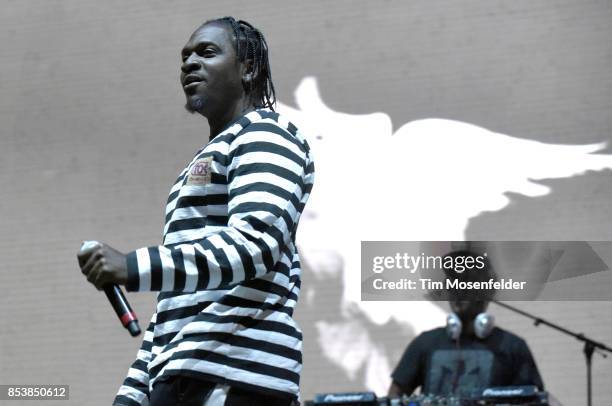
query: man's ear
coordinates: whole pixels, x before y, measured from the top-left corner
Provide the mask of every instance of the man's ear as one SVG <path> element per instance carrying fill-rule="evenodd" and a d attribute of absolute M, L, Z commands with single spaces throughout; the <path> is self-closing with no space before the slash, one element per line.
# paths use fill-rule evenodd
<path fill-rule="evenodd" d="M 252 59 L 247 59 L 243 64 L 242 80 L 248 89 L 252 84 L 255 79 L 254 62 Z"/>

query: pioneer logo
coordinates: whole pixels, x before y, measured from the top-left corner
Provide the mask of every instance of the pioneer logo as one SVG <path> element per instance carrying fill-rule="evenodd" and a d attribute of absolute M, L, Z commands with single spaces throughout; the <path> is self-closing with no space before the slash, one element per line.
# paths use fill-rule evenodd
<path fill-rule="evenodd" d="M 352 393 L 332 393 L 317 395 L 315 399 L 315 404 L 346 404 L 363 403 L 375 401 L 376 397 L 374 393 L 370 392 L 354 392 Z"/>
<path fill-rule="evenodd" d="M 361 401 L 363 397 L 362 395 L 356 394 L 343 394 L 337 395 L 333 394 L 329 394 L 325 396 L 324 400 L 330 402 L 350 402 Z"/>
<path fill-rule="evenodd" d="M 482 395 L 484 396 L 495 397 L 503 397 L 516 396 L 520 396 L 524 395 L 524 389 L 520 388 L 512 389 L 499 389 L 487 388 L 489 389 L 485 389 Z"/>

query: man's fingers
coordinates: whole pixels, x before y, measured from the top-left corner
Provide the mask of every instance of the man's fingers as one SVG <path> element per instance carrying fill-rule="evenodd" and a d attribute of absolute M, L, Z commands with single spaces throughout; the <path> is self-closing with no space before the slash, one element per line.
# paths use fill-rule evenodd
<path fill-rule="evenodd" d="M 95 266 L 91 270 L 87 276 L 87 280 L 95 286 L 98 290 L 102 290 L 103 286 L 106 285 L 108 277 L 107 272 L 105 272 L 104 265 L 105 264 L 100 261 L 95 264 Z"/>
<path fill-rule="evenodd" d="M 78 261 L 81 268 L 87 260 L 96 249 L 100 248 L 101 244 L 95 241 L 84 241 L 80 249 L 77 254 Z"/>
<path fill-rule="evenodd" d="M 104 266 L 102 265 L 97 273 L 97 275 L 93 283 L 95 283 L 94 284 L 98 290 L 103 290 L 104 287 L 109 283 L 108 272 L 105 272 Z"/>
<path fill-rule="evenodd" d="M 95 284 L 96 278 L 98 277 L 98 273 L 100 270 L 100 265 L 96 263 L 94 267 L 87 272 L 88 273 L 82 272 L 87 275 L 86 276 L 88 281 L 93 284 Z"/>
<path fill-rule="evenodd" d="M 98 242 L 91 242 L 90 246 L 84 243 L 84 249 L 77 254 L 82 273 L 86 276 L 87 280 L 95 286 L 98 290 L 102 290 L 105 286 L 111 283 L 115 283 L 124 284 L 127 279 L 126 259 L 125 255 L 106 245 Z"/>
<path fill-rule="evenodd" d="M 105 262 L 104 257 L 98 261 L 94 263 L 92 267 L 88 270 L 86 275 L 89 282 L 95 286 L 98 290 L 102 290 L 104 286 L 108 283 L 108 273 L 105 268 Z"/>
<path fill-rule="evenodd" d="M 91 252 L 87 252 L 85 253 L 79 250 L 77 254 L 77 259 L 80 267 L 82 268 L 91 254 Z"/>
<path fill-rule="evenodd" d="M 102 253 L 101 248 L 97 248 L 99 249 L 91 254 L 85 263 L 81 268 L 83 274 L 88 275 L 95 266 L 102 258 Z"/>
<path fill-rule="evenodd" d="M 93 283 L 95 286 L 97 290 L 102 290 L 103 285 L 105 284 L 104 279 L 105 272 L 98 272 L 96 277 Z"/>

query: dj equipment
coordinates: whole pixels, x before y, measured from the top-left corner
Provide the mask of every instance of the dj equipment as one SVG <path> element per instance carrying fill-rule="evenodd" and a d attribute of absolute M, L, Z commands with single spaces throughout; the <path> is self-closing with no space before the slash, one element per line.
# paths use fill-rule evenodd
<path fill-rule="evenodd" d="M 374 392 L 346 392 L 344 393 L 331 393 L 317 394 L 312 402 L 306 402 L 306 405 L 319 406 L 327 405 L 358 406 L 378 406 L 377 398 Z"/>
<path fill-rule="evenodd" d="M 492 331 L 494 327 L 494 316 L 484 312 L 477 315 L 473 322 L 475 335 L 479 338 L 482 339 L 486 338 Z M 452 313 L 447 316 L 446 330 L 450 339 L 454 341 L 458 340 L 462 331 L 462 323 L 460 318 L 454 313 Z"/>
<path fill-rule="evenodd" d="M 493 387 L 478 391 L 474 394 L 473 398 L 478 400 L 478 405 L 536 405 L 548 405 L 548 396 L 546 392 L 540 392 L 536 386 L 531 386 L 528 385 L 524 386 Z"/>
<path fill-rule="evenodd" d="M 399 398 L 389 398 L 385 397 L 377 398 L 373 392 L 354 392 L 317 394 L 314 400 L 305 402 L 305 406 L 325 406 L 329 405 L 344 406 L 512 406 L 549 406 L 548 393 L 538 391 L 537 386 L 509 386 L 507 387 L 493 387 L 474 391 L 473 395 L 469 397 L 464 397 L 429 395 L 421 395 L 403 396 Z"/>

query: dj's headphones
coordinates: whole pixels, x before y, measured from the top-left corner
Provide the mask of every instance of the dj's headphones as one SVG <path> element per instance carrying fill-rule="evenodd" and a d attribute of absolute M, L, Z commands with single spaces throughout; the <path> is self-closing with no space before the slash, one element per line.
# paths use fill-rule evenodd
<path fill-rule="evenodd" d="M 480 339 L 484 339 L 490 335 L 494 327 L 494 316 L 484 312 L 477 315 L 473 322 L 475 335 Z M 456 341 L 459 339 L 462 331 L 462 324 L 461 320 L 457 314 L 452 313 L 447 316 L 446 329 L 448 335 L 451 340 Z"/>

